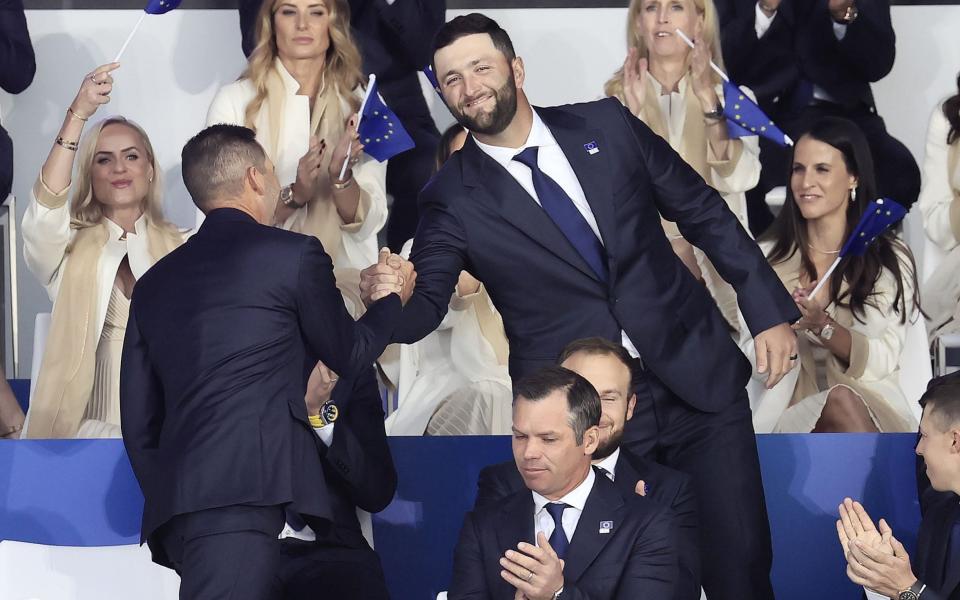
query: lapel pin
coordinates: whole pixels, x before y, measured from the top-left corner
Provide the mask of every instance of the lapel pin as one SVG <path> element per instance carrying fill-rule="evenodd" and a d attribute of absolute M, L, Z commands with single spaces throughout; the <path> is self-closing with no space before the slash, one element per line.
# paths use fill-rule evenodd
<path fill-rule="evenodd" d="M 599 148 L 595 140 L 590 142 L 583 145 L 588 154 L 593 155 L 599 153 Z"/>
<path fill-rule="evenodd" d="M 613 527 L 613 521 L 600 521 L 599 526 L 599 534 L 608 534 L 612 531 Z"/>

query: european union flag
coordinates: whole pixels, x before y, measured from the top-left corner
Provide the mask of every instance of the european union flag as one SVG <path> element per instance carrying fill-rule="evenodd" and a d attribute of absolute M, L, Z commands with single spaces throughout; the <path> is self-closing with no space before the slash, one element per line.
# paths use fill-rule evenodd
<path fill-rule="evenodd" d="M 723 83 L 724 89 L 724 114 L 727 119 L 728 132 L 731 138 L 739 138 L 754 135 L 765 137 L 781 146 L 785 146 L 793 143 L 746 94 L 726 79 Z"/>
<path fill-rule="evenodd" d="M 436 92 L 442 99 L 442 95 L 439 83 L 437 78 L 431 66 L 427 64 L 422 70 L 422 71 Z"/>
<path fill-rule="evenodd" d="M 415 143 L 403 127 L 400 120 L 395 114 L 385 103 L 378 93 L 378 83 L 374 78 L 368 91 L 367 101 L 364 105 L 358 128 L 359 137 L 366 153 L 381 162 L 414 147 Z"/>
<path fill-rule="evenodd" d="M 180 4 L 182 0 L 148 0 L 148 3 L 144 10 L 147 13 L 157 15 L 164 14 L 177 8 Z"/>
<path fill-rule="evenodd" d="M 907 212 L 905 208 L 889 198 L 883 198 L 871 202 L 842 248 L 839 255 L 841 258 L 849 255 L 856 256 L 862 256 L 865 252 L 867 247 L 882 233 L 895 223 L 901 220 Z"/>

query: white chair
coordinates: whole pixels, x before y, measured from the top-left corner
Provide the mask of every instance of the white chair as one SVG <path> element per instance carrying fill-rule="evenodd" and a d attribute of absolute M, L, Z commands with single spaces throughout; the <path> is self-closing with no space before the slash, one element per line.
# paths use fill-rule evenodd
<path fill-rule="evenodd" d="M 917 315 L 914 321 L 907 323 L 907 330 L 901 355 L 900 374 L 900 386 L 915 416 L 919 421 L 922 411 L 918 402 L 933 374 L 930 358 L 929 345 L 925 321 L 921 315 Z"/>

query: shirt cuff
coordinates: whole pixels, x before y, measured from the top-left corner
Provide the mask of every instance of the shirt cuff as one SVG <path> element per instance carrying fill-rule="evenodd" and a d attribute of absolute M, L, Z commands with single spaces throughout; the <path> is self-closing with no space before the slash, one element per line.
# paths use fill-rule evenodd
<path fill-rule="evenodd" d="M 729 138 L 727 150 L 730 156 L 727 160 L 719 160 L 708 142 L 708 150 L 707 161 L 709 166 L 722 178 L 730 177 L 735 171 L 743 152 L 743 141 L 735 138 Z"/>
<path fill-rule="evenodd" d="M 483 289 L 483 285 L 482 283 L 476 292 L 461 297 L 458 292 L 455 291 L 451 298 L 450 309 L 456 311 L 463 311 L 470 307 L 479 296 Z"/>
<path fill-rule="evenodd" d="M 363 225 L 370 208 L 371 200 L 369 195 L 361 187 L 358 203 L 353 222 L 340 225 L 341 231 L 345 233 L 355 233 L 359 231 Z M 358 185 L 355 180 L 354 184 Z"/>
<path fill-rule="evenodd" d="M 331 446 L 334 433 L 335 422 L 329 424 L 319 428 L 314 428 L 315 433 L 319 438 L 327 447 Z"/>
<path fill-rule="evenodd" d="M 762 10 L 758 2 L 755 6 L 755 31 L 758 39 L 762 37 L 770 27 L 777 13 L 776 12 L 771 16 L 767 16 Z"/>
<path fill-rule="evenodd" d="M 831 19 L 832 24 L 833 32 L 835 36 L 838 41 L 842 41 L 846 35 L 848 25 L 843 23 L 838 23 Z"/>
<path fill-rule="evenodd" d="M 48 209 L 54 210 L 62 207 L 66 204 L 71 186 L 69 184 L 60 193 L 55 193 L 49 189 L 43 180 L 41 174 L 38 178 L 33 188 L 34 196 L 38 203 Z"/>
<path fill-rule="evenodd" d="M 869 341 L 865 335 L 852 329 L 848 329 L 851 339 L 851 346 L 849 360 L 849 365 L 845 371 L 846 375 L 854 379 L 859 379 L 864 375 L 869 355 Z"/>

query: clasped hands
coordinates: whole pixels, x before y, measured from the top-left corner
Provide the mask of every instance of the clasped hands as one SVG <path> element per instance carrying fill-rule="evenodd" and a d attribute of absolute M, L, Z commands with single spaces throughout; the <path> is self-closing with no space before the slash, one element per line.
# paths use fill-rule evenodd
<path fill-rule="evenodd" d="M 393 293 L 398 294 L 405 305 L 414 291 L 417 274 L 412 263 L 396 254 L 392 254 L 388 248 L 381 248 L 377 263 L 361 271 L 360 282 L 361 298 L 365 306 L 369 307 L 373 303 Z"/>
<path fill-rule="evenodd" d="M 909 556 L 904 547 L 894 536 L 891 529 L 884 519 L 879 520 L 879 530 L 875 525 L 863 506 L 849 498 L 845 498 L 839 509 L 840 518 L 836 523 L 837 532 L 847 564 L 846 572 L 852 582 L 890 598 L 896 598 L 901 592 L 910 588 L 917 580 L 911 568 Z"/>
<path fill-rule="evenodd" d="M 518 543 L 517 550 L 507 550 L 498 562 L 503 569 L 500 574 L 502 578 L 517 589 L 514 600 L 552 600 L 557 592 L 564 587 L 563 569 L 564 562 L 551 547 L 544 533 L 540 532 L 537 537 L 538 546 L 523 542 Z"/>

